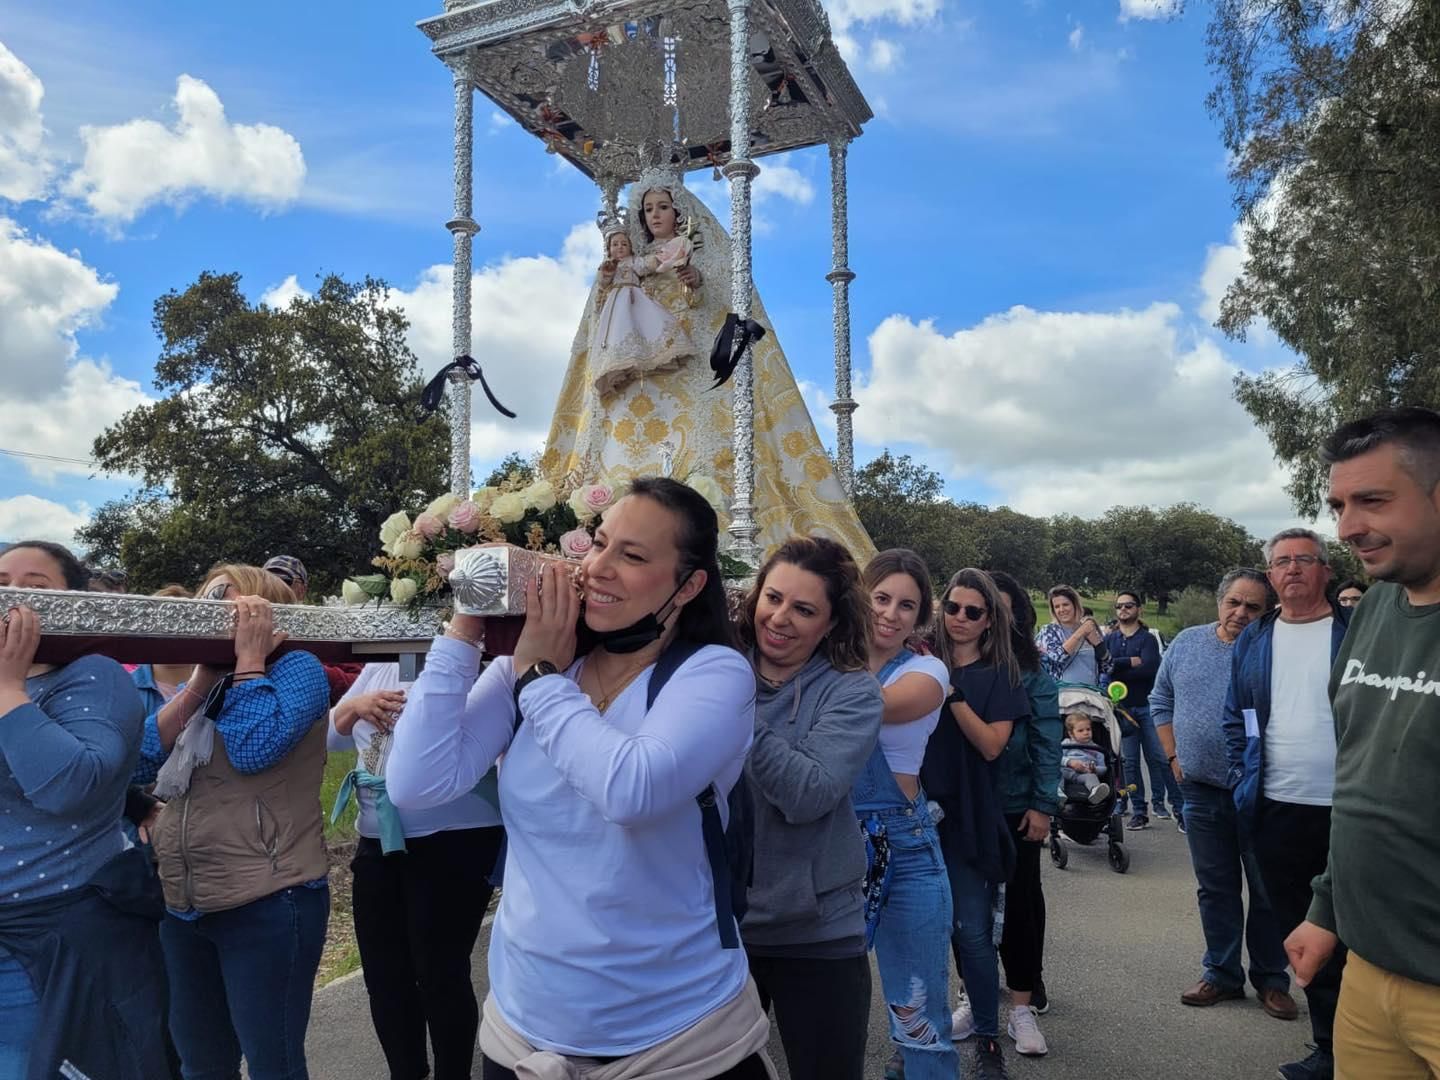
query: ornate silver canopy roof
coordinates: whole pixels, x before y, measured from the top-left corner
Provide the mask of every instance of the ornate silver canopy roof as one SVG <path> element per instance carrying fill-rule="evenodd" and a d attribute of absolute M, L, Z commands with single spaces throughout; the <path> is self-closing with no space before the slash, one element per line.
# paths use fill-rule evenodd
<path fill-rule="evenodd" d="M 729 160 L 731 151 L 730 22 L 726 0 L 447 0 L 444 14 L 419 22 L 436 54 L 525 128 L 593 179 L 622 183 L 634 180 L 646 165 L 676 160 L 685 169 L 720 166 Z M 855 137 L 873 115 L 833 42 L 828 20 L 817 0 L 752 0 L 749 8 L 750 158 Z"/>

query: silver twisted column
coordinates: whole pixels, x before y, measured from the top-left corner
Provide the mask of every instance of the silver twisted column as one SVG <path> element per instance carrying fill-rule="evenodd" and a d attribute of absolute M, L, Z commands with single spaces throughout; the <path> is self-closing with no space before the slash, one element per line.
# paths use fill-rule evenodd
<path fill-rule="evenodd" d="M 854 464 L 852 416 L 858 405 L 851 397 L 851 333 L 848 286 L 856 276 L 848 266 L 848 203 L 846 165 L 849 136 L 834 136 L 829 141 L 832 193 L 832 269 L 825 277 L 833 286 L 835 398 L 830 406 L 837 419 L 837 463 L 840 480 L 847 494 L 853 494 Z"/>
<path fill-rule="evenodd" d="M 750 36 L 750 0 L 728 0 L 730 23 L 730 159 L 722 170 L 730 183 L 732 250 L 732 311 L 743 321 L 751 317 L 752 297 L 751 182 L 760 169 L 749 159 L 751 116 L 749 40 Z M 734 374 L 734 476 L 730 531 L 735 555 L 756 567 L 761 555 L 757 542 L 758 525 L 755 519 L 754 404 L 754 376 L 751 349 L 746 346 Z"/>
<path fill-rule="evenodd" d="M 467 355 L 471 352 L 471 310 L 472 238 L 480 229 L 472 217 L 473 195 L 473 86 L 468 73 L 465 56 L 453 60 L 455 110 L 454 133 L 454 215 L 446 224 L 453 241 L 452 330 L 452 357 Z M 458 370 L 449 374 L 448 412 L 451 429 L 451 454 L 450 487 L 452 492 L 467 498 L 470 491 L 470 452 L 471 388 L 469 376 Z"/>

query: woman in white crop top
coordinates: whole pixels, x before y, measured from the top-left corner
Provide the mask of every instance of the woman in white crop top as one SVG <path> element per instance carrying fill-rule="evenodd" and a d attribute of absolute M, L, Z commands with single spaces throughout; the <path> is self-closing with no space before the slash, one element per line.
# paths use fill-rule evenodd
<path fill-rule="evenodd" d="M 902 1074 L 908 1080 L 953 1080 L 960 1067 L 951 1036 L 947 954 L 952 910 L 949 884 L 934 822 L 918 776 L 927 743 L 949 692 L 948 672 L 940 659 L 908 651 L 905 643 L 928 623 L 933 604 L 928 566 L 910 549 L 892 549 L 878 553 L 865 569 L 864 586 L 871 599 L 874 626 L 868 665 L 882 683 L 884 710 L 878 749 L 852 794 L 856 810 L 876 852 L 888 848 L 888 865 L 880 879 L 868 882 L 867 902 L 881 897 L 873 938 L 895 1049 L 886 1075 Z"/>
<path fill-rule="evenodd" d="M 472 789 L 503 752 L 498 791 L 508 841 L 503 886 L 489 951 L 489 986 L 479 1034 L 483 1080 L 510 1080 L 517 1075 L 569 1075 L 569 1058 L 607 1058 L 639 1075 L 668 1070 L 690 1077 L 763 1080 L 774 1075 L 765 1051 L 769 1030 L 741 948 L 724 948 L 697 797 L 714 785 L 724 808 L 753 736 L 755 688 L 748 661 L 734 647 L 717 559 L 718 521 L 702 495 L 671 479 L 641 478 L 605 514 L 575 587 L 565 566 L 552 566 L 527 589 L 527 620 L 513 657 L 499 657 L 477 679 L 483 619 L 458 615 L 435 644 L 396 727 L 386 775 L 389 796 L 402 811 L 441 805 Z M 692 650 L 647 707 L 648 688 L 658 659 L 676 641 Z M 577 658 L 577 629 L 594 644 Z"/>

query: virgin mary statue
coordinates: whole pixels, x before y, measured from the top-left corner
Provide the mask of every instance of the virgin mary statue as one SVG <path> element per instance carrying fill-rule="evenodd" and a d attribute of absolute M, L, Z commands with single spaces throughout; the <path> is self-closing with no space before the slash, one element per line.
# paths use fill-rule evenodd
<path fill-rule="evenodd" d="M 730 310 L 731 240 L 707 208 L 685 188 L 675 170 L 649 170 L 630 188 L 628 234 L 640 274 L 627 274 L 609 243 L 577 332 L 540 467 L 551 478 L 630 480 L 637 476 L 667 473 L 681 480 L 707 475 L 719 484 L 728 504 L 733 495 L 733 389 L 729 383 L 714 389 L 708 353 Z M 875 550 L 850 503 L 815 428 L 757 291 L 752 299 L 752 318 L 771 330 L 750 347 L 754 368 L 755 514 L 760 550 L 767 551 L 793 534 L 826 536 L 844 544 L 863 564 Z M 614 308 L 611 291 L 638 287 L 675 320 L 665 333 L 665 356 L 620 366 L 596 344 L 606 336 L 599 320 Z"/>

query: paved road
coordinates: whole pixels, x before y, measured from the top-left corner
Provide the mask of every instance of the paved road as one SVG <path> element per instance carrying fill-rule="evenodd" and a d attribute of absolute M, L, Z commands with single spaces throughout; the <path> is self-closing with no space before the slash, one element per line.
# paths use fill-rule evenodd
<path fill-rule="evenodd" d="M 1138 1080 L 1184 1080 L 1213 1077 L 1228 1080 L 1271 1080 L 1277 1063 L 1303 1056 L 1308 1029 L 1302 995 L 1300 1021 L 1288 1024 L 1267 1017 L 1252 998 L 1200 1010 L 1181 1006 L 1178 993 L 1197 979 L 1203 946 L 1195 910 L 1194 886 L 1183 837 L 1163 823 L 1146 832 L 1129 834 L 1132 862 L 1129 874 L 1118 875 L 1109 870 L 1102 847 L 1072 847 L 1068 870 L 1058 871 L 1046 860 L 1044 874 L 1049 913 L 1046 976 L 1053 1009 L 1041 1022 L 1052 1052 L 1044 1059 L 1023 1059 L 1007 1053 L 1012 1076 L 1066 1080 L 1114 1077 Z M 370 1026 L 363 983 L 352 976 L 321 990 L 316 997 L 308 1044 L 312 1080 L 384 1080 L 388 1075 Z M 870 1076 L 878 1080 L 889 1052 L 883 1012 L 878 1006 L 872 1015 Z M 476 989 L 483 994 L 488 930 L 475 951 Z M 777 1039 L 771 1052 L 785 1074 Z"/>

